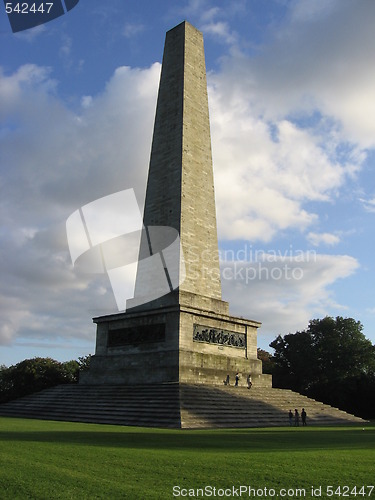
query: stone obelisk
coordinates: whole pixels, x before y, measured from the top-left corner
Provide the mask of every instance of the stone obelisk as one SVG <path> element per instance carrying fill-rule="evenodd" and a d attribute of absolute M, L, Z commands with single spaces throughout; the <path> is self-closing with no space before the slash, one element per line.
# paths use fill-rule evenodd
<path fill-rule="evenodd" d="M 197 382 L 211 384 L 222 384 L 227 375 L 251 373 L 254 383 L 269 385 L 269 380 L 261 376 L 261 362 L 257 360 L 257 330 L 259 322 L 230 316 L 228 303 L 222 300 L 217 235 L 212 159 L 203 37 L 199 31 L 186 21 L 171 29 L 166 35 L 151 154 L 144 212 L 144 231 L 141 242 L 134 299 L 127 302 L 127 312 L 94 318 L 97 328 L 96 354 L 92 359 L 90 371 L 83 379 L 82 383 L 119 383 L 123 384 L 173 382 Z"/>
<path fill-rule="evenodd" d="M 212 159 L 205 62 L 202 34 L 188 23 L 184 22 L 167 33 L 165 45 L 154 130 L 144 214 L 144 226 L 171 226 L 178 231 L 181 241 L 181 252 L 185 265 L 185 277 L 174 300 L 183 302 L 182 294 L 186 292 L 221 300 L 221 294 Z"/>

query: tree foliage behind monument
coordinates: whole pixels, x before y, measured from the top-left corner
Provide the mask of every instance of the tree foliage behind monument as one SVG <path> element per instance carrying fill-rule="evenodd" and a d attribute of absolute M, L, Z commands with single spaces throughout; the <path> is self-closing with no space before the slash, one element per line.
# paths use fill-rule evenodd
<path fill-rule="evenodd" d="M 279 335 L 270 345 L 275 351 L 273 359 L 275 363 L 273 383 L 275 387 L 288 388 L 362 416 L 375 417 L 375 405 L 373 401 L 373 392 L 375 388 L 375 348 L 362 332 L 363 327 L 361 323 L 351 318 L 345 318 L 339 316 L 311 320 L 306 330 L 283 336 Z"/>
<path fill-rule="evenodd" d="M 80 371 L 87 369 L 90 362 L 90 356 L 85 356 L 78 359 L 65 362 L 59 362 L 51 358 L 42 358 L 38 357 L 31 359 L 27 359 L 8 368 L 4 366 L 0 366 L 0 403 L 4 402 L 52 387 L 59 384 L 76 383 L 78 382 Z"/>

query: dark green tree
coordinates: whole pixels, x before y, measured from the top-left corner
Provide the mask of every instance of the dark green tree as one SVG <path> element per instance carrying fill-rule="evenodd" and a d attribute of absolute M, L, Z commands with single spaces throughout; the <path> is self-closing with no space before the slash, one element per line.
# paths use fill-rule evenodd
<path fill-rule="evenodd" d="M 375 378 L 375 348 L 362 332 L 363 328 L 361 323 L 351 318 L 344 318 L 339 316 L 335 318 L 329 317 L 311 320 L 306 330 L 283 336 L 279 335 L 270 345 L 275 351 L 273 358 L 275 363 L 273 382 L 276 387 L 289 388 L 350 411 L 356 410 L 361 406 L 361 414 L 367 413 L 363 408 L 363 398 L 359 397 L 370 392 Z M 368 413 L 372 413 L 370 401 L 367 405 Z"/>
<path fill-rule="evenodd" d="M 273 373 L 274 365 L 273 357 L 271 353 L 260 348 L 258 348 L 257 351 L 257 358 L 262 361 L 262 372 L 265 374 L 271 374 Z"/>
<path fill-rule="evenodd" d="M 290 334 L 283 337 L 279 335 L 270 345 L 275 351 L 273 358 L 275 363 L 274 374 L 274 380 L 278 387 L 287 387 L 300 392 L 305 392 L 313 382 L 316 363 L 314 357 L 314 352 L 312 346 L 312 339 L 308 330 L 294 334 Z"/>
<path fill-rule="evenodd" d="M 4 367 L 0 367 L 0 403 L 36 392 L 61 384 L 74 383 L 78 382 L 80 370 L 89 367 L 90 355 L 79 359 L 66 362 L 59 362 L 50 358 L 42 358 L 38 357 L 25 360 L 8 368 Z"/>

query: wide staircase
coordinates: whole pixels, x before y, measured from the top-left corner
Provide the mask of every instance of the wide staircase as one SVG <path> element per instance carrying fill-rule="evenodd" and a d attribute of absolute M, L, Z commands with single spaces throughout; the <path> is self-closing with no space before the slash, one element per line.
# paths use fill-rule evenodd
<path fill-rule="evenodd" d="M 290 409 L 294 413 L 296 407 L 301 415 L 302 407 L 307 412 L 307 425 L 333 425 L 365 422 L 361 419 L 345 412 L 292 391 L 272 388 L 258 388 L 254 387 L 249 390 L 243 387 L 201 387 L 189 385 L 181 385 L 181 423 L 183 428 L 216 427 L 264 427 L 289 425 L 288 413 Z"/>
<path fill-rule="evenodd" d="M 307 425 L 330 425 L 364 423 L 362 419 L 289 390 L 254 387 L 249 390 L 245 387 L 215 386 L 171 383 L 167 384 L 134 386 L 80 385 L 62 385 L 0 405 L 0 416 L 7 416 L 29 418 L 150 427 L 179 428 L 215 428 L 289 426 L 288 411 L 297 408 L 300 413 L 303 407 L 307 411 Z"/>

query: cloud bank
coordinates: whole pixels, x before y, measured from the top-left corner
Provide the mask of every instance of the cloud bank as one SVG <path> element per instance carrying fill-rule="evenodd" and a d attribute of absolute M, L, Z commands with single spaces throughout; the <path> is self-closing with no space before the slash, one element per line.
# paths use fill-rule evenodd
<path fill-rule="evenodd" d="M 225 11 L 208 5 L 201 15 L 202 30 L 214 39 L 220 38 L 229 48 L 220 70 L 208 74 L 219 237 L 223 244 L 236 246 L 241 239 L 256 244 L 271 243 L 282 233 L 304 235 L 306 242 L 317 247 L 323 244 L 333 247 L 340 241 L 339 232 L 322 230 L 319 209 L 323 204 L 333 204 L 343 189 L 356 179 L 370 149 L 375 147 L 375 105 L 373 31 L 375 3 L 320 0 L 313 2 L 301 0 L 291 3 L 287 18 L 269 34 L 268 42 L 250 56 L 241 44 L 241 38 L 224 19 Z M 92 338 L 91 316 L 116 311 L 115 303 L 106 277 L 77 274 L 71 266 L 65 233 L 65 222 L 69 215 L 84 204 L 120 190 L 133 188 L 142 205 L 147 174 L 160 64 L 145 69 L 118 67 L 99 95 L 82 95 L 80 108 L 74 107 L 59 97 L 59 83 L 54 78 L 53 69 L 30 64 L 22 66 L 13 74 L 0 73 L 1 130 L 1 260 L 0 308 L 3 320 L 0 332 L 0 344 L 10 344 L 17 338 L 24 341 L 61 339 Z M 289 280 L 283 274 L 279 280 L 254 268 L 258 263 L 222 262 L 223 269 L 242 265 L 256 271 L 254 279 L 223 279 L 223 296 L 232 303 L 232 312 L 263 321 L 263 331 L 278 333 L 305 327 L 310 317 L 345 307 L 337 302 L 329 288 L 338 280 L 352 275 L 361 265 L 353 256 L 316 254 L 316 259 L 297 263 L 293 257 L 287 262 L 291 269 L 302 268 L 302 278 Z M 373 193 L 361 197 L 368 210 L 373 210 Z M 262 262 L 269 274 L 283 263 Z M 195 1 L 189 6 L 197 12 L 200 2 Z M 134 28 L 129 24 L 124 30 L 124 37 Z"/>

